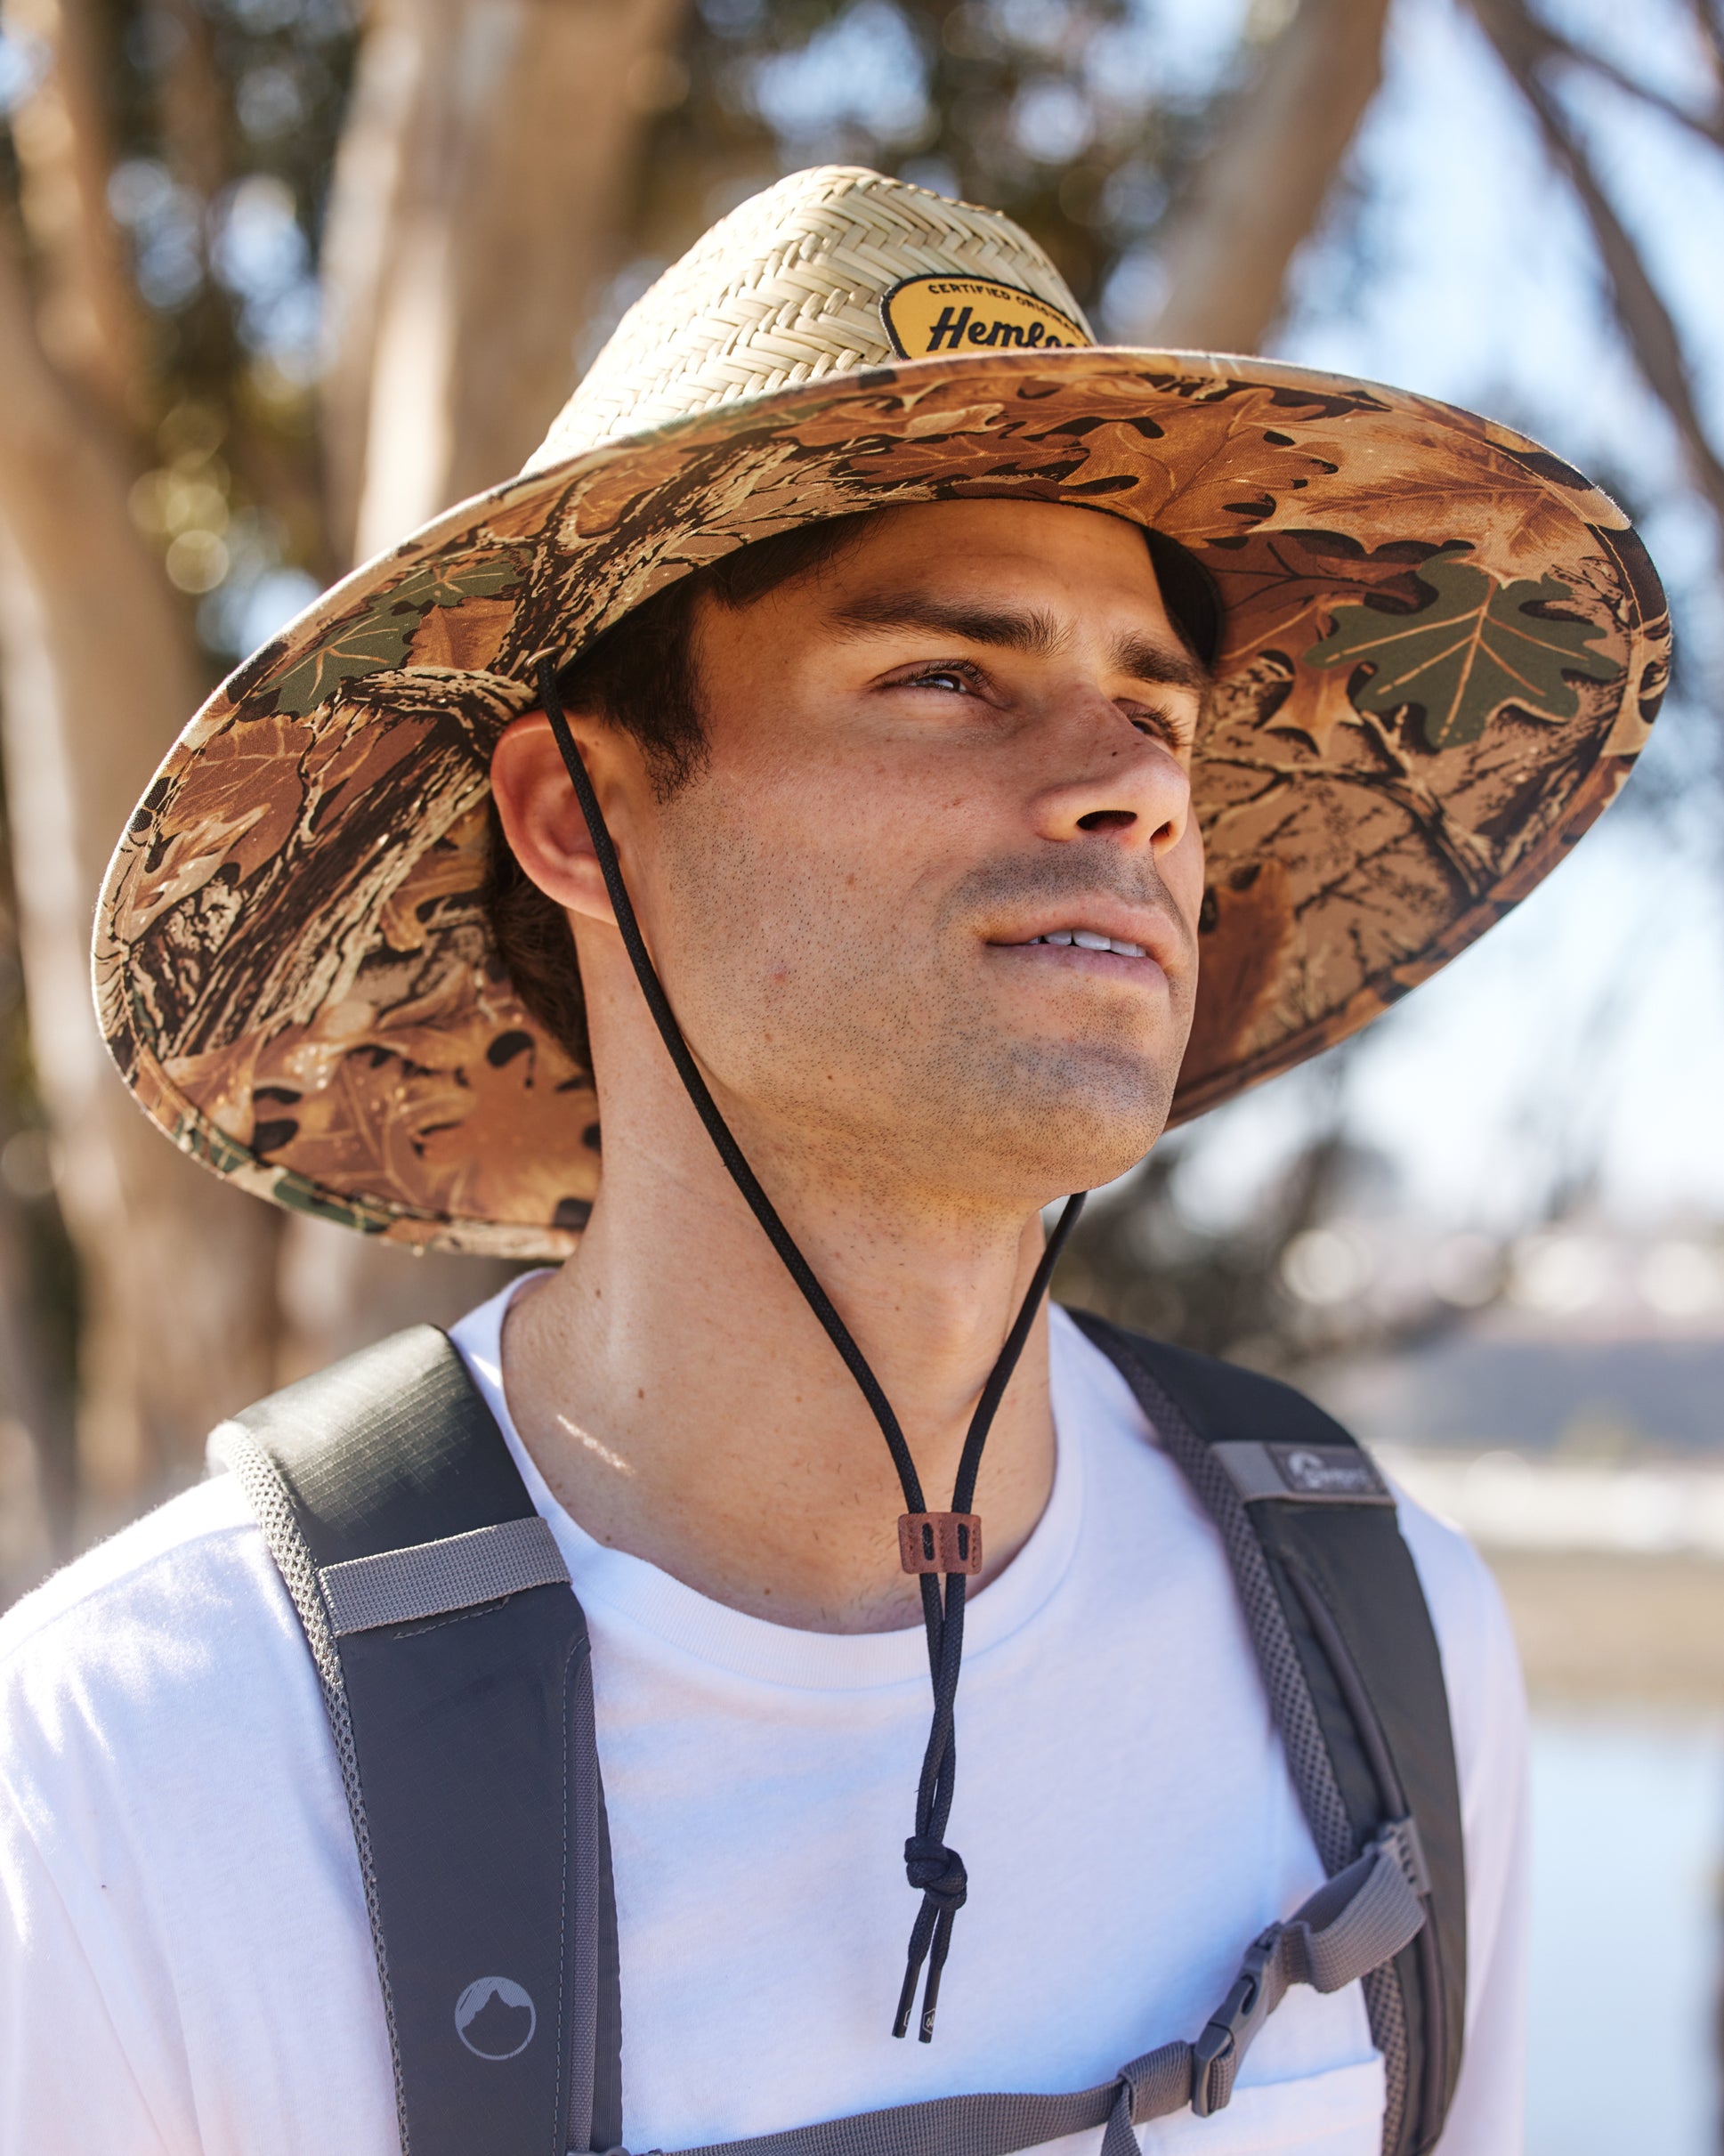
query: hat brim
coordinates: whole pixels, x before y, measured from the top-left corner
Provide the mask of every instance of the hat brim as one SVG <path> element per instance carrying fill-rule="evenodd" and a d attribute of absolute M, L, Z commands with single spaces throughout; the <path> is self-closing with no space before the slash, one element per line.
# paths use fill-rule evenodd
<path fill-rule="evenodd" d="M 519 1005 L 497 959 L 483 906 L 490 751 L 504 725 L 533 704 L 540 655 L 563 662 L 643 598 L 735 547 L 805 523 L 884 506 L 983 497 L 1081 504 L 1177 539 L 1209 570 L 1225 610 L 1214 691 L 1193 761 L 1208 864 L 1196 1017 L 1173 1111 L 1183 1121 L 1352 1033 L 1474 940 L 1546 874 L 1621 788 L 1656 709 L 1668 671 L 1669 621 L 1657 575 L 1620 509 L 1574 470 L 1512 430 L 1422 397 L 1259 360 L 1102 349 L 950 356 L 843 375 L 733 402 L 526 474 L 451 511 L 327 593 L 214 694 L 169 755 L 115 855 L 98 909 L 94 967 L 102 1033 L 140 1102 L 180 1147 L 261 1196 L 400 1243 L 522 1257 L 566 1256 L 583 1226 L 600 1174 L 593 1083 Z"/>

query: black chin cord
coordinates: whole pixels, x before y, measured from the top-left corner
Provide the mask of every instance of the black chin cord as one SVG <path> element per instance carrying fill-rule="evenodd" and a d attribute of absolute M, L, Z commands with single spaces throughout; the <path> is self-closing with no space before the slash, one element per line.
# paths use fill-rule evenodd
<path fill-rule="evenodd" d="M 554 667 L 548 656 L 538 662 L 539 695 L 581 808 L 623 940 L 645 1001 L 679 1077 L 727 1171 L 856 1383 L 886 1439 L 910 1515 L 927 1513 L 919 1474 L 898 1419 L 866 1359 L 767 1196 L 715 1102 L 682 1033 L 644 943 L 602 811 L 561 705 Z M 894 2035 L 906 2035 L 921 1969 L 928 1967 L 919 2028 L 920 2041 L 931 2042 L 941 1977 L 957 1911 L 967 1899 L 967 1881 L 961 1858 L 943 1843 L 955 1780 L 954 1705 L 961 1663 L 966 1574 L 945 1573 L 943 1601 L 935 1574 L 923 1571 L 919 1579 L 934 1695 L 933 1715 L 919 1785 L 915 1832 L 904 1844 L 907 1877 L 924 1897 L 913 1925 Z M 969 1515 L 986 1436 L 1031 1330 L 1061 1249 L 1085 1202 L 1081 1191 L 1069 1196 L 970 1419 L 954 1487 L 952 1514 Z"/>

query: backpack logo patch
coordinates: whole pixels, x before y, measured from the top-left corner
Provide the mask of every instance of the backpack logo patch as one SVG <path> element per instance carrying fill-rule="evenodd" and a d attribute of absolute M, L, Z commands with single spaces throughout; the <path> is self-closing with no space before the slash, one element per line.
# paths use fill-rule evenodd
<path fill-rule="evenodd" d="M 1365 1455 L 1348 1447 L 1269 1445 L 1267 1448 L 1288 1489 L 1304 1496 L 1378 1497 L 1387 1495 L 1386 1487 Z"/>
<path fill-rule="evenodd" d="M 1032 293 L 992 280 L 927 273 L 902 280 L 880 301 L 883 322 L 894 350 L 908 360 L 983 349 L 1057 349 L 1091 345 L 1091 339 L 1077 320 Z"/>
<path fill-rule="evenodd" d="M 504 1976 L 486 1976 L 473 1981 L 461 1993 L 456 2004 L 454 2016 L 457 2033 L 463 2045 L 476 2056 L 491 2062 L 503 2062 L 519 2055 L 530 2044 L 536 2030 L 536 2010 L 530 1994 L 518 1983 Z"/>

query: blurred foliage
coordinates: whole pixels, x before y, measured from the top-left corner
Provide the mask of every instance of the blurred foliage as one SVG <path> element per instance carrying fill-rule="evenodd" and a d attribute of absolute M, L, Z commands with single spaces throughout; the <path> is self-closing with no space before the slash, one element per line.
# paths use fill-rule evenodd
<path fill-rule="evenodd" d="M 76 1490 L 74 1422 L 80 1302 L 77 1261 L 56 1201 L 52 1141 L 30 1057 L 4 789 L 0 783 L 0 1357 L 6 1367 L 4 1409 L 26 1422 L 35 1443 L 40 1502 L 55 1536 L 64 1536 L 72 1520 Z"/>
<path fill-rule="evenodd" d="M 1501 1293 L 1510 1258 L 1507 1244 L 1479 1234 L 1445 1236 L 1425 1248 L 1405 1236 L 1395 1164 L 1355 1135 L 1347 1083 L 1364 1044 L 1356 1038 L 1283 1081 L 1306 1095 L 1300 1138 L 1270 1174 L 1253 1179 L 1247 1207 L 1218 1206 L 1200 1191 L 1206 1145 L 1226 1146 L 1226 1120 L 1170 1133 L 1141 1165 L 1112 1187 L 1093 1194 L 1055 1277 L 1056 1296 L 1143 1332 L 1283 1374 L 1393 1345 L 1401 1349 L 1436 1341 Z"/>
<path fill-rule="evenodd" d="M 143 377 L 134 398 L 139 475 L 132 503 L 138 526 L 162 548 L 170 581 L 187 596 L 214 678 L 322 584 L 333 570 L 323 533 L 313 403 L 320 330 L 316 250 L 351 78 L 358 32 L 344 0 L 101 0 L 89 11 L 110 135 L 109 208 L 121 231 L 145 326 Z M 14 77 L 28 84 L 41 58 L 13 45 L 8 61 Z"/>
<path fill-rule="evenodd" d="M 589 328 L 586 344 L 594 350 L 624 305 L 712 220 L 782 173 L 812 162 L 854 162 L 1006 210 L 1047 248 L 1085 308 L 1141 310 L 1150 273 L 1146 246 L 1207 135 L 1216 105 L 1249 55 L 1226 37 L 1221 67 L 1195 62 L 1160 29 L 1159 10 L 1136 0 L 695 0 L 678 57 L 656 89 L 660 113 L 642 172 L 635 237 L 639 254 L 620 276 L 610 314 Z"/>
<path fill-rule="evenodd" d="M 95 0 L 91 11 L 114 157 L 109 196 L 145 320 L 146 377 L 138 386 L 134 513 L 190 605 L 214 678 L 336 571 L 321 515 L 314 401 L 321 331 L 317 254 L 359 36 L 348 0 Z M 1248 52 L 1226 36 L 1206 65 L 1160 34 L 1156 8 L 1125 0 L 692 0 L 678 51 L 628 93 L 654 115 L 619 277 L 579 342 L 587 358 L 629 301 L 715 217 L 782 172 L 814 160 L 858 162 L 1006 208 L 1047 247 L 1086 308 L 1139 313 L 1153 289 L 1148 245 Z M 33 83 L 43 57 L 13 37 L 0 56 L 13 102 Z"/>
<path fill-rule="evenodd" d="M 1267 1188 L 1247 1222 L 1207 1227 L 1182 1200 L 1180 1182 L 1188 1148 L 1175 1136 L 1164 1140 L 1120 1188 L 1092 1200 L 1060 1268 L 1055 1292 L 1061 1301 L 1096 1310 L 1118 1323 L 1210 1353 L 1266 1367 L 1283 1369 L 1348 1341 L 1329 1313 L 1301 1299 L 1288 1285 L 1284 1259 L 1296 1239 L 1331 1217 L 1354 1169 L 1366 1164 L 1343 1132 L 1332 1124 L 1316 1132 Z M 1350 1306 L 1348 1332 L 1358 1331 L 1357 1304 Z"/>
<path fill-rule="evenodd" d="M 357 31 L 344 0 L 90 0 L 78 17 L 106 139 L 78 146 L 109 167 L 108 204 L 121 238 L 130 287 L 119 304 L 138 325 L 136 369 L 105 419 L 125 435 L 134 523 L 159 552 L 214 679 L 328 580 L 313 402 L 319 342 L 316 246 L 352 69 Z M 35 1502 L 52 1544 L 66 1548 L 77 1510 L 76 1397 L 82 1312 L 77 1261 L 55 1196 L 55 1158 L 29 1050 L 9 852 L 0 852 L 0 1360 L 5 1364 L 4 1411 L 20 1418 L 35 1439 Z M 50 56 L 15 28 L 0 44 L 0 105 L 14 109 L 40 81 Z M 16 204 L 21 175 L 10 130 L 0 134 L 0 183 Z"/>

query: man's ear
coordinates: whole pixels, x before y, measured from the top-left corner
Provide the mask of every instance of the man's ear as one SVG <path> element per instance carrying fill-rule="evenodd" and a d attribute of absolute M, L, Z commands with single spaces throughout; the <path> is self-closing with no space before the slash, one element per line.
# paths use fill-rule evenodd
<path fill-rule="evenodd" d="M 546 713 L 535 709 L 512 722 L 499 737 L 490 763 L 491 785 L 506 839 L 527 877 L 546 895 L 571 912 L 614 925 L 615 917 L 581 809 Z M 613 790 L 602 783 L 603 750 L 595 758 L 595 729 L 571 714 L 571 726 L 602 798 Z M 610 802 L 604 802 L 608 820 L 614 813 Z"/>

